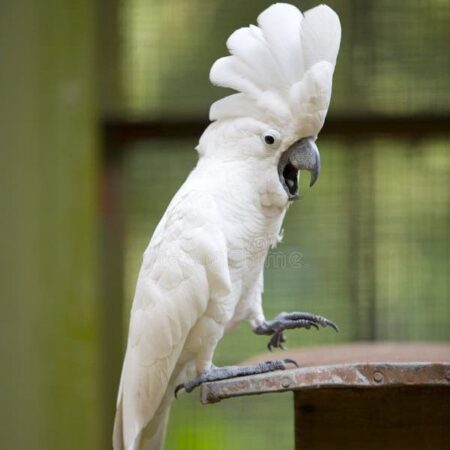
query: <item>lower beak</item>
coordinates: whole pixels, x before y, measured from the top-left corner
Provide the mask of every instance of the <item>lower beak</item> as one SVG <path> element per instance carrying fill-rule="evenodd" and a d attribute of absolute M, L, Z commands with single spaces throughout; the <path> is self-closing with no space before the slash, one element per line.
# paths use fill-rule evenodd
<path fill-rule="evenodd" d="M 320 169 L 320 157 L 318 149 L 312 137 L 301 139 L 290 146 L 281 156 L 278 166 L 278 170 L 280 181 L 288 194 L 289 200 L 294 200 L 298 198 L 298 172 L 305 169 L 311 173 L 310 184 L 312 187 L 319 177 Z"/>

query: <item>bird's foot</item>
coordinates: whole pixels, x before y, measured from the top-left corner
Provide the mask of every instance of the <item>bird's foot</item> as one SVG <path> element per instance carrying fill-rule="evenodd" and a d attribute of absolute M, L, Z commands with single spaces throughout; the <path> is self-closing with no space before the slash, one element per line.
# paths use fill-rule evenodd
<path fill-rule="evenodd" d="M 188 393 L 192 392 L 197 387 L 203 383 L 208 382 L 224 380 L 232 378 L 260 374 L 280 370 L 286 370 L 288 364 L 292 364 L 298 367 L 297 361 L 290 359 L 284 359 L 282 360 L 268 361 L 254 365 L 246 366 L 234 366 L 218 367 L 212 366 L 212 368 L 193 379 L 185 383 L 179 384 L 176 388 L 174 393 L 176 398 L 179 391 L 183 389 Z"/>
<path fill-rule="evenodd" d="M 309 329 L 312 327 L 316 328 L 329 326 L 337 332 L 338 328 L 335 323 L 322 316 L 301 312 L 294 312 L 292 313 L 281 313 L 273 320 L 265 322 L 254 329 L 254 333 L 261 335 L 270 335 L 271 338 L 268 344 L 268 348 L 271 352 L 273 347 L 284 349 L 283 344 L 286 340 L 284 333 L 284 331 L 289 329 L 304 328 Z"/>

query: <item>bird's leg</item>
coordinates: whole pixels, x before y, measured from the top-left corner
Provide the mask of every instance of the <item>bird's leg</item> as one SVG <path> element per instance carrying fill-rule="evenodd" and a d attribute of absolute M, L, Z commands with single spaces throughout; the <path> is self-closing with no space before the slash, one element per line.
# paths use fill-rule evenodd
<path fill-rule="evenodd" d="M 321 326 L 324 327 L 329 326 L 338 332 L 338 326 L 333 322 L 322 316 L 301 312 L 295 312 L 291 313 L 281 313 L 274 319 L 270 321 L 265 321 L 253 329 L 254 332 L 259 335 L 265 335 L 272 336 L 268 344 L 268 349 L 271 351 L 273 347 L 284 349 L 283 344 L 286 340 L 284 335 L 284 331 L 289 329 L 304 328 L 309 329 L 313 327 L 317 329 Z"/>
<path fill-rule="evenodd" d="M 286 370 L 289 363 L 298 367 L 297 361 L 290 359 L 268 361 L 254 365 L 246 366 L 235 366 L 217 367 L 213 366 L 208 370 L 197 377 L 187 382 L 178 385 L 175 390 L 175 397 L 177 397 L 178 391 L 183 388 L 188 393 L 192 392 L 197 387 L 203 383 L 208 382 L 224 380 L 232 378 L 260 374 L 280 370 Z"/>

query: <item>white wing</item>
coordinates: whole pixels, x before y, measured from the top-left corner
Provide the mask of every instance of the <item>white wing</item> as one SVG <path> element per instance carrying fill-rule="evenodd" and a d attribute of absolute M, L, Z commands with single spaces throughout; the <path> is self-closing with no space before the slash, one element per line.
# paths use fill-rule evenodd
<path fill-rule="evenodd" d="M 174 198 L 157 228 L 144 257 L 137 284 L 130 320 L 129 336 L 118 399 L 114 443 L 115 448 L 138 449 L 143 431 L 149 424 L 162 401 L 172 373 L 189 332 L 206 310 L 211 293 L 218 296 L 228 292 L 230 284 L 227 262 L 226 245 L 220 227 L 220 220 L 216 211 L 214 201 L 206 194 L 196 191 L 187 191 L 186 184 Z"/>

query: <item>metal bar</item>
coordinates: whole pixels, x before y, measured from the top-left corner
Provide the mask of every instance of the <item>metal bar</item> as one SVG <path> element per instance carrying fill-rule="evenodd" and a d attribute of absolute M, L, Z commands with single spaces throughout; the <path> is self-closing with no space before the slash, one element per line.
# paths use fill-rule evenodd
<path fill-rule="evenodd" d="M 305 390 L 323 388 L 370 388 L 408 386 L 450 386 L 450 363 L 437 363 L 410 362 L 406 363 L 360 363 L 307 367 L 246 377 L 241 377 L 204 384 L 201 388 L 201 400 L 203 404 L 215 403 L 225 399 L 239 396 L 288 391 Z"/>

